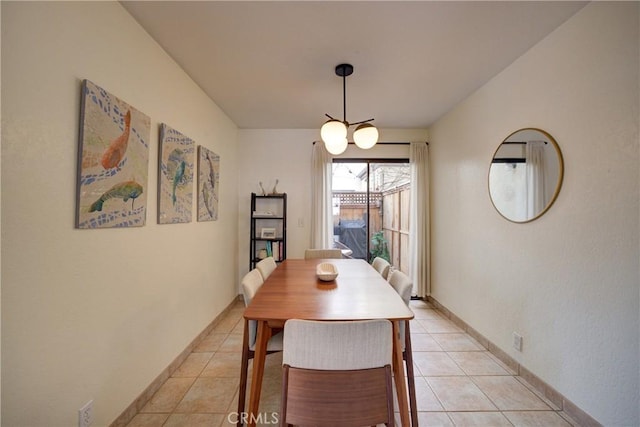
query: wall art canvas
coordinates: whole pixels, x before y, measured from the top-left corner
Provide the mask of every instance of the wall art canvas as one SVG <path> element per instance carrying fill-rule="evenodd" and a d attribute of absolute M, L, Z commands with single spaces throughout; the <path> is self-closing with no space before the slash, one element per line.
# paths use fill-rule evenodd
<path fill-rule="evenodd" d="M 82 82 L 81 112 L 79 137 L 76 227 L 83 229 L 144 226 L 146 218 L 146 199 L 148 168 L 148 158 L 150 131 L 150 118 L 120 99 L 88 80 Z"/>
<path fill-rule="evenodd" d="M 158 223 L 163 224 L 192 222 L 193 177 L 195 145 L 193 140 L 165 124 L 161 124 L 160 133 L 158 203 Z"/>
<path fill-rule="evenodd" d="M 198 167 L 199 174 L 198 177 L 198 221 L 210 221 L 218 219 L 219 176 L 220 159 L 218 155 L 202 146 L 199 146 Z"/>

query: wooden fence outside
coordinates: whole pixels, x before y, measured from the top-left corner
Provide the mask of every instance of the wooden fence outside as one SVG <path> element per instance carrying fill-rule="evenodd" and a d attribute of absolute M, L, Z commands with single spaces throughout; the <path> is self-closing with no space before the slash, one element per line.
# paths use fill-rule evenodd
<path fill-rule="evenodd" d="M 369 208 L 370 215 L 369 228 L 369 239 L 377 232 L 382 230 L 388 245 L 391 264 L 408 275 L 409 224 L 410 185 L 407 184 L 382 193 L 378 192 L 370 192 L 371 202 Z M 339 220 L 357 220 L 366 218 L 367 208 L 367 192 L 344 192 L 334 191 L 333 196 L 339 200 L 339 216 L 334 216 L 334 226 L 338 226 Z"/>

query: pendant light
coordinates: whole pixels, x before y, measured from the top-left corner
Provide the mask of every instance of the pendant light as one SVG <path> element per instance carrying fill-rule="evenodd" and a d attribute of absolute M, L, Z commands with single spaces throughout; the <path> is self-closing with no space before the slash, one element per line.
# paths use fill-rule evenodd
<path fill-rule="evenodd" d="M 348 144 L 347 137 L 348 129 L 350 125 L 346 118 L 346 77 L 352 74 L 354 69 L 351 64 L 340 64 L 335 67 L 335 74 L 343 78 L 343 120 L 339 121 L 328 114 L 324 114 L 330 119 L 321 126 L 320 134 L 326 148 L 331 154 L 336 155 L 343 153 L 346 149 Z M 356 145 L 363 149 L 368 149 L 372 147 L 377 143 L 378 137 L 378 129 L 370 123 L 373 119 L 363 120 L 352 125 L 358 125 L 353 134 L 353 138 Z"/>

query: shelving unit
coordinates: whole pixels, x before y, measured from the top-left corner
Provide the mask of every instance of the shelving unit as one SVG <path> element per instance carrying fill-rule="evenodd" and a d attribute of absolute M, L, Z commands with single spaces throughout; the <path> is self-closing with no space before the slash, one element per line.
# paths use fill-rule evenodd
<path fill-rule="evenodd" d="M 250 244 L 250 270 L 254 268 L 257 262 L 268 256 L 273 256 L 277 263 L 286 259 L 286 227 L 287 197 L 286 193 L 273 195 L 268 195 L 262 196 L 252 192 L 251 197 Z"/>

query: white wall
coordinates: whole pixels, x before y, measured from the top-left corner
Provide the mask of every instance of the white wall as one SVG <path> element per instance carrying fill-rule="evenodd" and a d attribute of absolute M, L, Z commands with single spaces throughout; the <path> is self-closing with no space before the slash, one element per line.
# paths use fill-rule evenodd
<path fill-rule="evenodd" d="M 430 128 L 432 187 L 432 291 L 436 299 L 598 421 L 607 426 L 639 426 L 640 295 L 639 198 L 639 11 L 637 2 L 595 2 L 591 3 Z M 539 127 L 554 135 L 565 157 L 565 178 L 558 200 L 542 218 L 527 224 L 513 224 L 503 219 L 492 207 L 487 189 L 488 170 L 493 152 L 506 136 L 522 127 Z M 524 336 L 524 350 L 518 353 L 510 345 L 513 330 Z"/>
<path fill-rule="evenodd" d="M 264 190 L 271 191 L 276 179 L 279 179 L 278 191 L 287 193 L 288 210 L 287 215 L 287 258 L 300 258 L 304 256 L 304 250 L 310 246 L 311 190 L 311 164 L 312 142 L 320 139 L 319 128 L 296 130 L 240 130 L 238 138 L 238 204 L 239 219 L 238 236 L 239 244 L 238 267 L 239 275 L 247 274 L 249 268 L 250 192 L 260 193 L 259 181 L 263 181 Z M 404 145 L 393 146 L 381 145 L 366 151 L 350 146 L 340 157 L 354 157 L 363 158 L 369 156 L 395 158 L 408 156 L 408 146 Z M 427 130 L 416 129 L 380 129 L 380 141 L 399 142 L 427 141 Z M 319 112 L 319 127 L 322 120 Z"/>
<path fill-rule="evenodd" d="M 237 295 L 235 270 L 226 267 L 237 264 L 237 214 L 236 151 L 237 128 L 140 27 L 118 2 L 2 2 L 2 319 L 2 421 L 6 426 L 52 427 L 77 425 L 77 410 L 90 399 L 94 399 L 95 426 L 105 426 L 115 419 L 150 383 Z M 150 116 L 152 126 L 147 197 L 147 221 L 145 227 L 125 229 L 74 230 L 75 193 L 81 80 L 86 77 Z M 171 225 L 156 224 L 158 128 L 163 121 L 221 156 L 219 221 Z"/>

